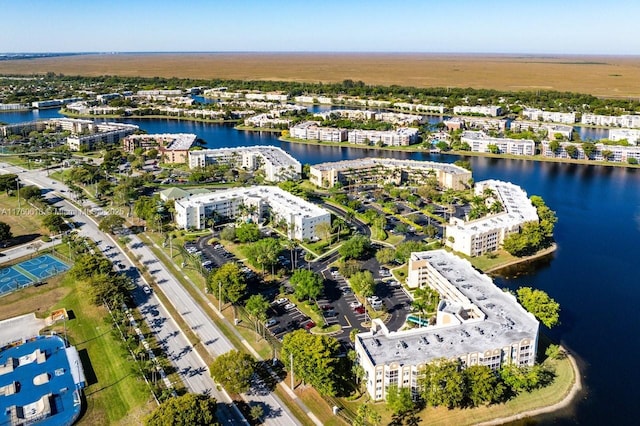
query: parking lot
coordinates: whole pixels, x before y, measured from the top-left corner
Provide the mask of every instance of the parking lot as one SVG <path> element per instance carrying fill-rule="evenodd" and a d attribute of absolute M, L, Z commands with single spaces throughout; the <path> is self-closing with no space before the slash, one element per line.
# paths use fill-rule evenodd
<path fill-rule="evenodd" d="M 309 329 L 316 325 L 292 303 L 286 297 L 272 302 L 268 312 L 269 318 L 267 322 L 269 332 L 281 341 L 285 334 L 301 328 Z"/>

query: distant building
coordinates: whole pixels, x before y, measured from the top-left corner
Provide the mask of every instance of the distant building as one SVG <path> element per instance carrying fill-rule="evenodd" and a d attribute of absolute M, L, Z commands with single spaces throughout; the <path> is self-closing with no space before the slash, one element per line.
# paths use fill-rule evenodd
<path fill-rule="evenodd" d="M 137 97 L 142 97 L 151 98 L 159 96 L 169 97 L 182 96 L 183 91 L 179 89 L 155 89 L 151 90 L 140 90 L 136 92 Z"/>
<path fill-rule="evenodd" d="M 204 167 L 209 164 L 230 164 L 236 167 L 240 167 L 250 170 L 263 170 L 266 181 L 276 182 L 289 179 L 299 179 L 302 171 L 302 166 L 298 161 L 280 148 L 271 146 L 254 146 L 250 147 L 244 147 L 198 150 L 189 151 L 189 164 L 190 168 Z"/>
<path fill-rule="evenodd" d="M 486 116 L 496 117 L 502 115 L 502 108 L 499 106 L 490 105 L 488 106 L 483 106 L 455 106 L 453 109 L 453 113 L 457 115 L 466 114 L 478 114 Z"/>
<path fill-rule="evenodd" d="M 452 164 L 446 163 L 385 158 L 362 158 L 364 159 L 348 160 L 315 164 L 310 167 L 310 182 L 320 187 L 328 188 L 332 187 L 337 183 L 345 184 L 356 183 L 363 184 L 381 181 L 386 183 L 391 182 L 399 185 L 406 182 L 423 183 L 430 178 L 435 178 L 442 187 L 458 190 L 464 189 L 468 184 L 471 178 L 471 171 Z"/>
<path fill-rule="evenodd" d="M 100 94 L 96 96 L 96 100 L 99 102 L 104 104 L 111 100 L 120 98 L 122 96 L 118 93 L 110 93 L 106 94 Z"/>
<path fill-rule="evenodd" d="M 32 107 L 31 106 L 27 104 L 13 103 L 0 103 L 0 111 L 13 111 L 28 110 Z"/>
<path fill-rule="evenodd" d="M 640 129 L 610 129 L 609 131 L 608 138 L 609 140 L 618 142 L 619 141 L 625 140 L 632 145 L 636 145 L 640 144 Z"/>
<path fill-rule="evenodd" d="M 358 364 L 365 370 L 363 379 L 370 397 L 374 400 L 385 400 L 390 387 L 409 388 L 415 398 L 421 391 L 419 380 L 423 368 L 428 364 L 441 359 L 458 361 L 463 368 L 480 365 L 496 370 L 507 363 L 519 366 L 534 366 L 538 342 L 539 324 L 533 315 L 524 310 L 513 295 L 498 288 L 488 276 L 477 271 L 469 262 L 443 250 L 432 251 L 410 253 L 408 283 L 412 288 L 429 287 L 437 291 L 441 299 L 437 309 L 436 324 L 404 331 L 390 332 L 380 320 L 373 320 L 371 331 L 357 334 L 355 340 L 355 348 Z"/>
<path fill-rule="evenodd" d="M 472 129 L 488 131 L 490 130 L 501 131 L 505 131 L 508 127 L 508 121 L 505 119 L 496 119 L 481 117 L 475 117 L 462 116 L 458 117 L 453 117 L 443 121 L 448 130 L 468 129 Z"/>
<path fill-rule="evenodd" d="M 470 221 L 465 221 L 453 216 L 445 227 L 445 244 L 457 252 L 470 256 L 479 256 L 485 253 L 495 251 L 503 244 L 505 237 L 512 233 L 519 232 L 523 224 L 527 222 L 539 222 L 537 211 L 527 196 L 527 193 L 518 186 L 511 183 L 494 180 L 476 182 L 475 189 L 476 194 L 481 195 L 486 188 L 493 191 L 492 201 L 499 201 L 504 208 L 503 212 Z"/>
<path fill-rule="evenodd" d="M 552 122 L 568 124 L 572 124 L 576 122 L 576 114 L 572 112 L 573 113 L 566 113 L 550 111 L 546 111 L 539 109 L 528 108 L 524 108 L 522 112 L 523 117 L 529 120 L 537 121 Z"/>
<path fill-rule="evenodd" d="M 427 105 L 410 103 L 402 102 L 394 102 L 392 106 L 393 108 L 403 110 L 420 112 L 427 113 L 443 114 L 445 111 L 444 105 Z"/>
<path fill-rule="evenodd" d="M 522 155 L 535 155 L 535 143 L 533 140 L 523 139 L 497 138 L 488 136 L 486 133 L 469 131 L 463 133 L 461 138 L 461 142 L 466 143 L 470 146 L 472 152 L 480 152 L 487 153 L 491 152 L 491 146 L 497 147 L 499 153 L 503 154 Z"/>
<path fill-rule="evenodd" d="M 605 161 L 605 157 L 602 152 L 607 152 L 611 154 L 607 161 L 627 163 L 630 158 L 634 158 L 639 165 L 640 163 L 640 146 L 605 145 L 605 144 L 595 143 L 595 150 L 591 155 L 590 159 L 597 161 Z M 559 150 L 555 152 L 551 149 L 550 142 L 544 140 L 541 144 L 541 155 L 546 157 L 557 158 L 573 158 L 583 160 L 588 159 L 581 143 L 560 142 Z M 568 146 L 574 146 L 576 153 L 575 157 L 571 157 L 567 151 Z"/>
<path fill-rule="evenodd" d="M 127 152 L 132 152 L 137 148 L 142 148 L 146 150 L 156 148 L 162 157 L 164 162 L 169 163 L 187 163 L 189 150 L 195 142 L 198 137 L 194 134 L 145 134 L 143 135 L 132 135 L 128 136 L 123 139 L 123 149 Z"/>
<path fill-rule="evenodd" d="M 547 131 L 547 139 L 552 140 L 556 140 L 556 135 L 560 134 L 565 140 L 571 140 L 573 135 L 573 126 L 553 124 L 537 121 L 521 121 L 517 120 L 510 123 L 510 130 L 514 132 L 530 131 L 534 131 L 538 132 L 542 130 Z"/>
<path fill-rule="evenodd" d="M 418 128 L 408 128 L 405 127 L 394 130 L 387 131 L 369 130 L 351 130 L 347 132 L 347 142 L 362 145 L 368 145 L 380 143 L 386 146 L 408 146 L 417 142 L 418 140 Z"/>
<path fill-rule="evenodd" d="M 42 109 L 57 108 L 73 102 L 77 102 L 83 99 L 78 97 L 74 97 L 72 98 L 57 99 L 41 101 L 36 101 L 32 102 L 32 107 L 38 109 Z"/>
<path fill-rule="evenodd" d="M 308 121 L 295 125 L 289 129 L 290 137 L 299 139 L 310 140 L 316 140 L 330 142 L 342 142 L 347 140 L 347 130 L 327 127 L 320 127 L 316 121 Z"/>
<path fill-rule="evenodd" d="M 193 196 L 175 201 L 175 220 L 178 227 L 186 229 L 188 228 L 203 229 L 207 226 L 207 220 L 215 215 L 233 219 L 244 216 L 255 218 L 257 222 L 269 216 L 272 223 L 283 221 L 287 228 L 287 236 L 292 239 L 302 240 L 315 240 L 319 238 L 315 228 L 321 223 L 331 224 L 330 212 L 274 186 L 256 186 L 225 190 L 207 194 Z"/>
<path fill-rule="evenodd" d="M 611 127 L 636 128 L 640 128 L 640 115 L 630 115 L 612 116 L 592 114 L 584 113 L 586 114 L 582 114 L 581 123 L 589 125 L 595 125 Z"/>
<path fill-rule="evenodd" d="M 87 128 L 88 134 L 78 132 L 74 135 L 67 137 L 67 143 L 71 151 L 92 150 L 98 143 L 111 144 L 115 144 L 125 137 L 132 134 L 140 128 L 135 125 L 121 123 L 107 122 L 95 122 L 91 121 Z M 85 122 L 90 120 L 80 120 Z"/>

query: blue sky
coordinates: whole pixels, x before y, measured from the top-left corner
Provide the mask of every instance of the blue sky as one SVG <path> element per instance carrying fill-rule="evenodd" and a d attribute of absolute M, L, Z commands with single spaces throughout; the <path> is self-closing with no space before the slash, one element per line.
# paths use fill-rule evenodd
<path fill-rule="evenodd" d="M 621 54 L 640 55 L 640 1 L 544 0 L 421 0 L 370 1 L 348 0 L 299 1 L 213 0 L 177 1 L 153 0 L 0 0 L 2 23 L 0 29 L 0 52 L 223 51 L 313 51 L 424 52 L 574 54 Z"/>

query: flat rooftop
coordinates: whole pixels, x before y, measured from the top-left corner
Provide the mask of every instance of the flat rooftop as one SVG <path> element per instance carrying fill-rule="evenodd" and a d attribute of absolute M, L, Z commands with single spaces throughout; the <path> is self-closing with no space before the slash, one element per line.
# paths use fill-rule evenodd
<path fill-rule="evenodd" d="M 449 359 L 470 353 L 509 346 L 520 340 L 535 337 L 538 331 L 538 321 L 519 304 L 514 296 L 499 289 L 488 276 L 479 272 L 467 261 L 441 249 L 424 252 L 415 252 L 410 255 L 413 260 L 425 259 L 453 286 L 474 305 L 487 316 L 484 320 L 469 321 L 459 325 L 447 326 L 432 326 L 403 331 L 380 333 L 363 333 L 356 335 L 374 365 L 396 363 L 413 365 L 443 357 Z M 457 302 L 450 301 L 454 306 Z"/>
<path fill-rule="evenodd" d="M 435 169 L 455 175 L 462 174 L 470 174 L 468 170 L 453 164 L 427 161 L 409 160 L 386 158 L 361 158 L 363 159 L 346 160 L 334 162 L 328 162 L 312 165 L 311 167 L 318 170 L 337 170 L 342 171 L 351 169 L 370 168 L 377 166 L 406 168 Z"/>
<path fill-rule="evenodd" d="M 81 401 L 78 389 L 84 386 L 85 378 L 77 351 L 73 347 L 65 348 L 64 340 L 57 336 L 40 336 L 21 345 L 0 350 L 0 424 L 7 425 L 36 423 L 47 426 L 71 425 L 81 412 Z"/>

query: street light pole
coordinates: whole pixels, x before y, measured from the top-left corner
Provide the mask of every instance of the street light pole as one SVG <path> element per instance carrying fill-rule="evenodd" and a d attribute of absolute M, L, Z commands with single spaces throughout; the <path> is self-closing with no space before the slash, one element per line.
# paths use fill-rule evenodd
<path fill-rule="evenodd" d="M 290 356 L 291 377 L 291 389 L 294 390 L 294 378 L 293 361 L 293 353 L 291 353 Z"/>

